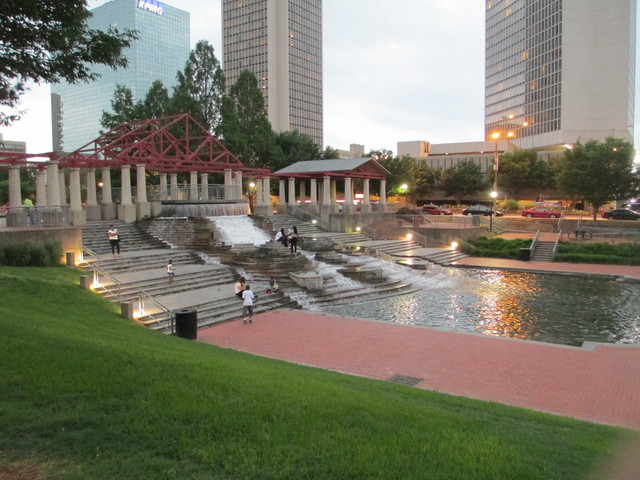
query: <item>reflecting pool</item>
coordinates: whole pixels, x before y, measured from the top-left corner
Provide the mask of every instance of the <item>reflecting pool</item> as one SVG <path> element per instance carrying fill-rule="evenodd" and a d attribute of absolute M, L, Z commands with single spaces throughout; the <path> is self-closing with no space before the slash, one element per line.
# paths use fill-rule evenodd
<path fill-rule="evenodd" d="M 610 343 L 640 343 L 640 284 L 619 282 L 603 278 L 486 270 L 448 268 L 421 285 L 421 290 L 413 294 L 358 303 L 353 301 L 348 305 L 337 305 L 322 307 L 314 310 L 326 313 L 367 318 L 400 324 L 442 328 L 462 332 L 471 332 L 579 346 L 586 341 Z"/>

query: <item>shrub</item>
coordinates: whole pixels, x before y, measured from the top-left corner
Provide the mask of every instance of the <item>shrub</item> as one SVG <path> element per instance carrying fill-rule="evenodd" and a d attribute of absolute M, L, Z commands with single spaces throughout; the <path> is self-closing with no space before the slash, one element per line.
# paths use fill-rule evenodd
<path fill-rule="evenodd" d="M 15 266 L 56 266 L 60 264 L 60 260 L 62 253 L 62 248 L 59 242 L 55 241 L 48 241 L 41 244 L 29 242 L 17 243 L 13 243 L 0 246 L 0 265 Z"/>
<path fill-rule="evenodd" d="M 560 242 L 557 254 L 554 261 L 558 262 L 579 263 L 607 264 L 618 265 L 640 265 L 640 244 L 635 243 L 615 244 L 611 244 L 602 242 L 592 243 L 580 243 Z"/>
<path fill-rule="evenodd" d="M 508 240 L 496 237 L 491 238 L 482 236 L 468 242 L 476 248 L 474 249 L 464 244 L 461 250 L 465 253 L 473 256 L 482 257 L 502 258 L 511 259 L 520 259 L 520 250 L 523 248 L 528 248 L 532 241 L 528 239 L 518 239 Z"/>

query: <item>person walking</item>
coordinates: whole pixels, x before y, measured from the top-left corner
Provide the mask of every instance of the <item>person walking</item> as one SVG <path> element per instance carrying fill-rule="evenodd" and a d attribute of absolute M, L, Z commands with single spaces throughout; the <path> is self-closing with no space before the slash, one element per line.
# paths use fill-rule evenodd
<path fill-rule="evenodd" d="M 295 253 L 297 252 L 297 248 L 298 234 L 297 227 L 294 225 L 289 232 L 289 242 L 291 253 Z"/>
<path fill-rule="evenodd" d="M 241 276 L 236 283 L 234 287 L 235 293 L 236 296 L 241 299 L 243 298 L 242 296 L 245 289 L 246 280 L 245 277 Z"/>
<path fill-rule="evenodd" d="M 253 301 L 255 297 L 253 293 L 250 289 L 250 285 L 247 284 L 244 291 L 242 292 L 243 306 L 243 323 L 246 324 L 248 320 L 252 324 L 253 308 Z"/>
<path fill-rule="evenodd" d="M 120 256 L 120 239 L 119 235 L 118 230 L 113 224 L 111 224 L 107 233 L 111 247 L 113 257 Z"/>
<path fill-rule="evenodd" d="M 172 259 L 170 259 L 166 267 L 166 270 L 168 275 L 169 283 L 171 284 L 175 275 L 174 265 L 173 267 Z"/>

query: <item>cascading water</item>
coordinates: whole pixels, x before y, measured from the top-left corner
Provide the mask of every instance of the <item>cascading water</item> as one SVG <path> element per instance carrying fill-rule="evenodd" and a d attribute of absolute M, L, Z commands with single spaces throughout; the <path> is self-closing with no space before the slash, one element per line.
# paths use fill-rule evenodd
<path fill-rule="evenodd" d="M 270 241 L 271 239 L 263 230 L 259 229 L 249 217 L 236 215 L 237 216 L 222 216 L 206 217 L 215 224 L 221 240 L 227 245 L 246 244 L 261 245 Z"/>

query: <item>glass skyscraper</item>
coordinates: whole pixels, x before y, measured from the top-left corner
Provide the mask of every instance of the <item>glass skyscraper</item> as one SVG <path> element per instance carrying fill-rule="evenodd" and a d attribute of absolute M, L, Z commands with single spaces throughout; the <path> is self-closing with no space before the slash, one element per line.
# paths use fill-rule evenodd
<path fill-rule="evenodd" d="M 234 84 L 242 70 L 247 69 L 254 73 L 263 92 L 269 120 L 275 131 L 297 130 L 310 136 L 319 147 L 323 146 L 322 50 L 322 0 L 222 0 L 223 44 L 223 64 L 228 87 Z"/>
<path fill-rule="evenodd" d="M 512 141 L 522 148 L 539 148 L 595 139 L 601 141 L 609 135 L 633 141 L 635 73 L 636 0 L 490 0 L 486 0 L 485 116 L 485 138 L 491 140 L 494 133 L 504 140 L 510 131 L 514 136 Z"/>
<path fill-rule="evenodd" d="M 183 70 L 190 52 L 190 20 L 189 13 L 154 0 L 113 0 L 92 10 L 93 17 L 88 20 L 89 28 L 103 30 L 112 25 L 121 31 L 126 28 L 137 31 L 139 37 L 125 53 L 129 61 L 128 69 L 113 70 L 104 66 L 97 66 L 92 70 L 102 75 L 99 79 L 91 83 L 70 84 L 64 83 L 52 85 L 52 112 L 53 148 L 57 151 L 74 151 L 98 137 L 102 129 L 100 119 L 103 111 L 110 111 L 114 92 L 118 84 L 130 88 L 136 101 L 142 100 L 155 80 L 161 80 L 169 90 L 175 85 L 177 71 Z"/>

